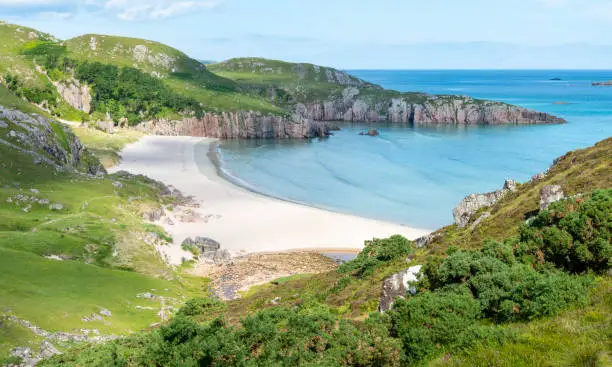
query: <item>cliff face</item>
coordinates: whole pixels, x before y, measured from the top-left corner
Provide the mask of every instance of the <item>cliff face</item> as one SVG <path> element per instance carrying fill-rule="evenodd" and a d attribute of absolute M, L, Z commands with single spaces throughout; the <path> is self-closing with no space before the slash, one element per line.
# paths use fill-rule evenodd
<path fill-rule="evenodd" d="M 187 118 L 180 120 L 155 120 L 139 124 L 136 128 L 143 131 L 159 135 L 180 135 L 210 137 L 226 139 L 250 139 L 254 138 L 267 139 L 306 138 L 321 137 L 329 135 L 327 124 L 298 116 L 289 117 L 264 115 L 252 112 L 228 112 L 219 114 L 207 113 L 201 118 Z"/>
<path fill-rule="evenodd" d="M 363 98 L 359 96 L 359 90 L 354 88 L 345 90 L 342 97 L 323 102 L 305 103 L 296 104 L 296 111 L 300 116 L 320 121 L 340 121 L 387 122 L 419 125 L 434 124 L 461 124 L 465 125 L 512 124 L 534 124 L 565 123 L 565 120 L 548 114 L 498 102 L 475 100 L 469 97 L 459 96 L 433 96 L 423 95 L 407 97 L 385 97 L 373 99 L 370 95 Z"/>
<path fill-rule="evenodd" d="M 71 79 L 69 81 L 54 83 L 60 96 L 71 106 L 76 109 L 90 114 L 91 108 L 92 97 L 88 86 L 80 83 L 77 79 Z"/>

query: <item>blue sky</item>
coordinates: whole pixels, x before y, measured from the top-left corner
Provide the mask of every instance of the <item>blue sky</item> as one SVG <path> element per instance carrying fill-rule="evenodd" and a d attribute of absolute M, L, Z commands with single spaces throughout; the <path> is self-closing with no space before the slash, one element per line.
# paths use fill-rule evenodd
<path fill-rule="evenodd" d="M 87 33 L 113 34 L 151 39 L 175 46 L 195 58 L 220 61 L 232 57 L 253 56 L 318 63 L 346 69 L 367 68 L 389 69 L 474 68 L 557 68 L 612 69 L 612 0 L 308 0 L 0 0 L 0 19 L 33 27 L 53 34 L 63 39 Z"/>

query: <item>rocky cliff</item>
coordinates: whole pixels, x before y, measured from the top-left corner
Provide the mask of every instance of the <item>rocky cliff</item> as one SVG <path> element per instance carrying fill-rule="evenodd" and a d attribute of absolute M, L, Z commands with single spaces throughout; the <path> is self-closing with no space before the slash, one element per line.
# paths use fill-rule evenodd
<path fill-rule="evenodd" d="M 65 170 L 82 172 L 96 175 L 106 173 L 103 167 L 97 158 L 87 150 L 69 128 L 39 115 L 26 113 L 0 105 L 0 144 L 21 152 L 30 155 L 35 163 L 49 165 L 59 171 Z"/>
<path fill-rule="evenodd" d="M 368 96 L 361 98 L 359 88 L 346 88 L 341 98 L 333 98 L 327 101 L 308 103 L 298 103 L 295 111 L 303 117 L 320 121 L 383 122 L 419 125 L 438 124 L 481 125 L 506 124 L 541 124 L 566 123 L 563 119 L 547 114 L 504 103 L 479 100 L 464 96 L 440 96 L 420 94 L 411 94 L 397 97 L 387 96 L 383 93 L 375 98 Z"/>
<path fill-rule="evenodd" d="M 327 124 L 298 116 L 280 116 L 264 115 L 253 112 L 225 112 L 219 114 L 207 113 L 201 118 L 192 117 L 179 120 L 157 120 L 141 123 L 136 128 L 143 131 L 159 135 L 179 135 L 210 137 L 229 139 L 250 139 L 254 138 L 269 139 L 304 138 L 322 137 L 330 134 Z"/>
<path fill-rule="evenodd" d="M 60 96 L 71 106 L 76 109 L 90 114 L 91 108 L 92 97 L 88 86 L 85 84 L 81 84 L 77 79 L 72 78 L 67 81 L 54 83 Z"/>

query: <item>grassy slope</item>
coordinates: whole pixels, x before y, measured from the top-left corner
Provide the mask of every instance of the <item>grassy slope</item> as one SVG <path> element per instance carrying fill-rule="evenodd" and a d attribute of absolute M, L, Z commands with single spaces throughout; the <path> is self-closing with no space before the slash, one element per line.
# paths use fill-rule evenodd
<path fill-rule="evenodd" d="M 105 168 L 113 167 L 120 162 L 120 151 L 128 144 L 135 142 L 141 138 L 144 134 L 140 132 L 132 130 L 119 130 L 113 134 L 109 134 L 96 129 L 76 126 L 72 126 L 72 129 L 84 145 L 86 145 L 101 161 Z"/>
<path fill-rule="evenodd" d="M 448 246 L 467 247 L 478 247 L 486 237 L 501 240 L 514 234 L 515 229 L 530 216 L 539 209 L 539 194 L 543 186 L 556 184 L 561 185 L 566 195 L 573 195 L 593 190 L 597 188 L 608 188 L 612 186 L 612 137 L 597 143 L 594 147 L 570 152 L 563 156 L 551 168 L 545 178 L 520 185 L 517 192 L 509 194 L 489 209 L 483 209 L 491 212 L 492 216 L 482 221 L 473 231 L 468 228 L 459 229 L 454 225 L 442 229 L 437 232 L 443 235 L 434 241 L 430 247 L 439 253 L 444 252 Z M 473 221 L 479 216 L 475 214 Z"/>
<path fill-rule="evenodd" d="M 168 46 L 153 41 L 131 38 L 88 34 L 65 41 L 69 56 L 81 60 L 95 61 L 125 67 L 135 67 L 147 73 L 156 73 L 162 76 L 167 84 L 180 93 L 194 97 L 199 101 L 204 104 L 206 109 L 223 111 L 232 110 L 250 110 L 274 113 L 280 112 L 279 108 L 256 96 L 243 93 L 235 82 L 212 73 L 200 62 L 190 58 L 182 52 Z M 135 49 L 145 47 L 147 51 L 142 58 L 136 56 Z M 95 42 L 95 51 L 91 48 Z"/>
<path fill-rule="evenodd" d="M 208 69 L 219 75 L 235 81 L 246 89 L 256 92 L 277 104 L 286 105 L 298 102 L 302 103 L 326 100 L 332 98 L 341 98 L 345 89 L 351 85 L 359 87 L 359 96 L 374 105 L 379 101 L 401 96 L 416 103 L 422 103 L 426 98 L 424 94 L 418 93 L 402 93 L 384 89 L 377 85 L 369 83 L 347 74 L 342 83 L 335 75 L 342 72 L 332 68 L 303 63 L 298 64 L 281 61 L 258 58 L 238 58 L 229 60 L 216 64 L 208 65 Z M 327 75 L 332 75 L 331 80 Z"/>
<path fill-rule="evenodd" d="M 141 329 L 160 319 L 156 315 L 160 303 L 136 298 L 138 293 L 156 289 L 155 293 L 168 297 L 169 304 L 181 305 L 185 297 L 192 297 L 206 290 L 206 280 L 181 276 L 165 266 L 152 247 L 143 242 L 142 238 L 146 233 L 162 231 L 142 222 L 140 212 L 146 208 L 159 205 L 159 188 L 145 180 L 130 180 L 113 177 L 96 178 L 75 174 L 56 174 L 53 169 L 34 163 L 32 157 L 0 144 L 0 270 L 0 312 L 4 313 L 8 309 L 20 318 L 26 319 L 50 331 L 73 331 L 81 328 L 98 329 L 103 333 L 119 334 Z M 38 339 L 32 333 L 17 325 L 0 320 L 0 360 L 6 357 L 12 347 L 25 345 Z M 0 104 L 30 111 L 33 107 L 17 98 L 0 86 Z M 113 312 L 109 326 L 99 321 L 87 323 L 80 318 L 99 311 L 101 306 Z M 50 210 L 48 205 L 30 201 L 30 197 L 62 204 L 63 210 Z M 15 201 L 16 195 L 28 196 L 28 202 Z M 137 310 L 135 305 L 152 306 L 154 310 Z M 67 260 L 61 261 L 44 258 L 53 254 Z M 116 181 L 122 181 L 124 188 L 118 189 L 112 185 Z M 0 128 L 0 135 L 3 139 L 6 131 Z M 28 211 L 24 211 L 28 204 L 32 206 Z"/>

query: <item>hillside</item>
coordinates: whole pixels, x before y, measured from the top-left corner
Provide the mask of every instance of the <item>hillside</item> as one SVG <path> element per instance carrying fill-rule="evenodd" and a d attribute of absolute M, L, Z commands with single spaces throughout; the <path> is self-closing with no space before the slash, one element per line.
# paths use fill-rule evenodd
<path fill-rule="evenodd" d="M 37 109 L 0 86 L 0 270 L 0 366 L 16 360 L 10 353 L 15 348 L 35 359 L 82 341 L 106 340 L 113 335 L 121 335 L 146 328 L 160 320 L 159 312 L 182 305 L 185 297 L 193 297 L 205 289 L 206 280 L 186 277 L 166 265 L 155 249 L 168 241 L 163 230 L 144 221 L 143 215 L 165 203 L 173 202 L 178 199 L 163 185 L 145 178 L 128 175 L 107 175 L 99 161 L 66 126 L 36 113 Z M 160 291 L 164 301 L 136 297 L 153 289 Z"/>
<path fill-rule="evenodd" d="M 607 139 L 590 148 L 569 153 L 555 162 L 548 172 L 529 183 L 519 184 L 490 209 L 491 216 L 470 228 L 480 236 L 467 237 L 467 229 L 447 228 L 424 248 L 399 236 L 365 242 L 365 248 L 355 260 L 342 264 L 337 270 L 321 274 L 293 276 L 252 288 L 239 299 L 225 303 L 205 297 L 192 299 L 169 321 L 158 329 L 99 345 L 81 346 L 43 362 L 44 366 L 103 364 L 142 365 L 167 365 L 179 360 L 184 364 L 205 365 L 446 365 L 469 366 L 494 364 L 498 366 L 582 365 L 605 366 L 611 362 L 609 328 L 612 303 L 610 276 L 612 202 L 610 154 L 612 139 Z M 540 193 L 546 185 L 562 184 L 566 196 L 540 211 Z"/>
<path fill-rule="evenodd" d="M 0 35 L 9 41 L 0 50 L 0 72 L 2 83 L 18 95 L 36 104 L 51 114 L 68 120 L 102 122 L 104 127 L 110 124 L 137 126 L 145 132 L 168 135 L 190 135 L 226 138 L 308 138 L 329 135 L 328 121 L 361 121 L 409 124 L 519 124 L 564 123 L 562 119 L 549 115 L 498 102 L 479 100 L 464 96 L 428 95 L 421 93 L 402 93 L 385 89 L 335 69 L 309 64 L 297 64 L 255 58 L 235 59 L 216 64 L 206 65 L 173 48 L 153 41 L 123 37 L 89 34 L 62 42 L 49 35 L 19 26 L 0 23 Z"/>
<path fill-rule="evenodd" d="M 270 101 L 294 110 L 301 116 L 321 121 L 361 121 L 378 122 L 383 121 L 406 124 L 505 124 L 564 123 L 564 120 L 545 114 L 498 102 L 474 99 L 466 96 L 440 95 L 430 95 L 422 93 L 403 93 L 384 89 L 379 86 L 354 77 L 340 70 L 310 64 L 286 62 L 256 58 L 244 58 L 231 60 L 208 66 L 210 70 L 229 79 L 234 80 L 245 88 L 259 94 Z"/>

